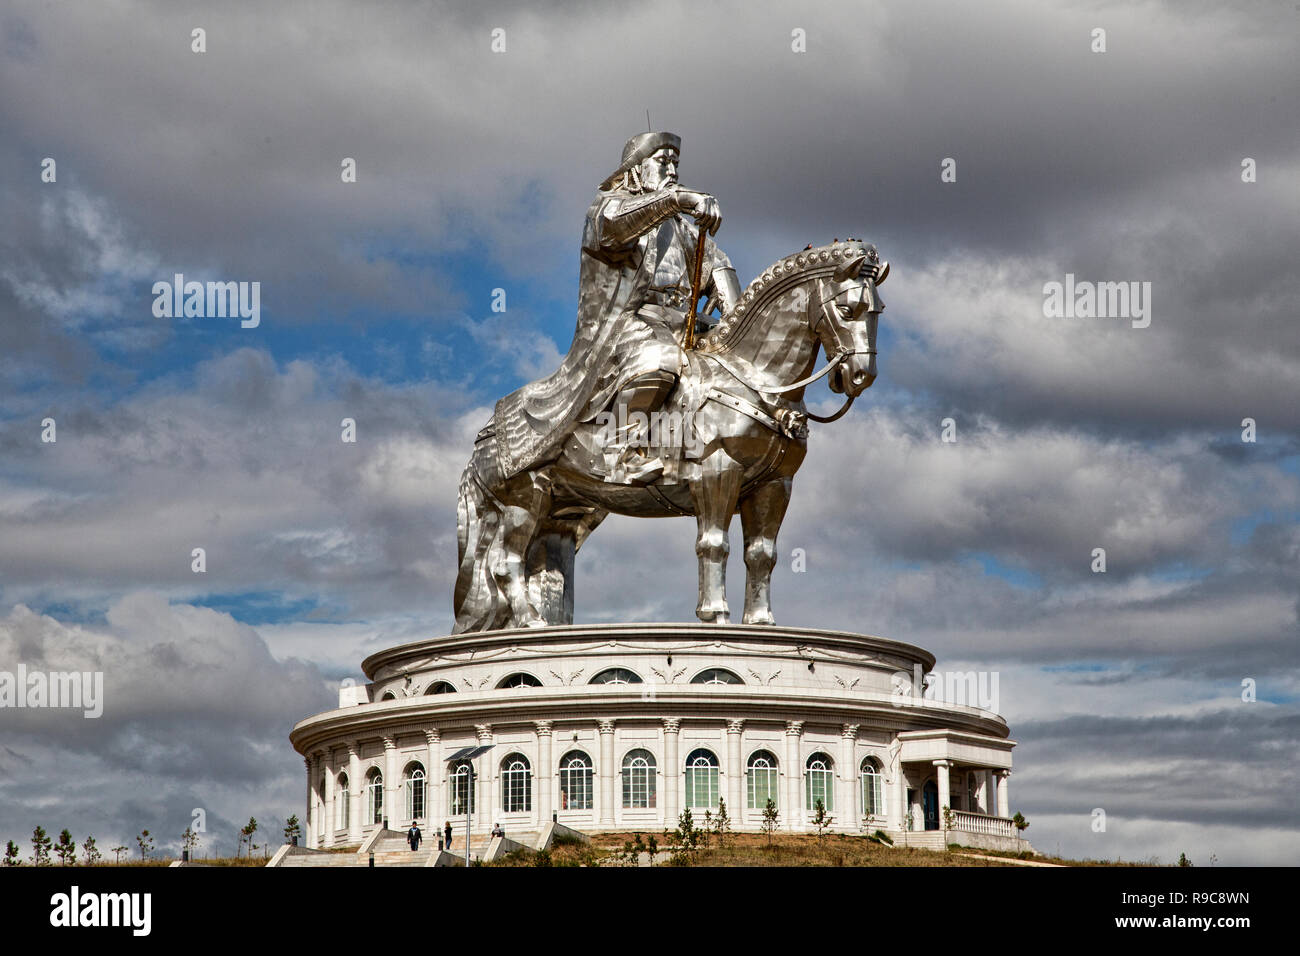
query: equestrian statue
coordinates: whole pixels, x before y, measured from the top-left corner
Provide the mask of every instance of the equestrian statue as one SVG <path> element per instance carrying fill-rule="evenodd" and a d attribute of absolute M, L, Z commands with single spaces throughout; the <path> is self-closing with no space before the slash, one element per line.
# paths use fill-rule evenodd
<path fill-rule="evenodd" d="M 773 624 L 769 590 L 778 534 L 807 445 L 807 421 L 836 421 L 876 378 L 876 325 L 884 305 L 876 289 L 890 271 L 872 245 L 853 239 L 805 249 L 771 265 L 742 292 L 729 259 L 713 241 L 722 219 L 715 197 L 678 184 L 681 138 L 670 132 L 646 132 L 627 141 L 618 167 L 604 180 L 587 214 L 582 244 L 577 322 L 571 347 L 556 371 L 503 397 L 480 432 L 460 483 L 458 501 L 458 574 L 454 592 L 455 632 L 573 623 L 574 554 L 609 512 L 642 517 L 695 516 L 699 619 L 706 622 L 730 622 L 725 586 L 729 525 L 734 514 L 741 515 L 747 576 L 743 623 Z M 835 414 L 822 418 L 804 406 L 804 390 L 820 378 L 846 401 Z"/>

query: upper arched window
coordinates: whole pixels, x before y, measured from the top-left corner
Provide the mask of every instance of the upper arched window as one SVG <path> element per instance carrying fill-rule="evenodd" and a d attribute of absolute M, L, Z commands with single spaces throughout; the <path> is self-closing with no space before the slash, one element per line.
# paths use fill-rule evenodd
<path fill-rule="evenodd" d="M 529 687 L 538 687 L 542 686 L 541 681 L 532 675 L 522 672 L 518 672 L 508 676 L 498 683 L 497 688 L 499 689 Z"/>
<path fill-rule="evenodd" d="M 719 796 L 719 766 L 717 757 L 709 750 L 701 748 L 693 751 L 688 755 L 685 765 L 685 780 L 686 808 L 717 808 Z"/>
<path fill-rule="evenodd" d="M 506 756 L 501 762 L 502 776 L 502 808 L 505 813 L 526 812 L 531 811 L 531 768 L 528 759 L 521 753 L 513 753 Z"/>
<path fill-rule="evenodd" d="M 810 756 L 806 763 L 805 779 L 806 783 L 806 809 L 814 813 L 819 799 L 827 812 L 833 811 L 834 773 L 832 760 L 824 753 L 818 752 Z"/>
<path fill-rule="evenodd" d="M 591 678 L 589 684 L 635 684 L 642 683 L 642 679 L 631 670 L 619 667 L 604 669 Z"/>
<path fill-rule="evenodd" d="M 861 776 L 862 810 L 864 816 L 883 816 L 884 811 L 881 768 L 879 762 L 870 756 L 862 761 L 860 770 Z"/>
<path fill-rule="evenodd" d="M 425 695 L 431 695 L 451 693 L 456 693 L 456 688 L 450 682 L 443 680 L 438 680 L 429 685 L 425 691 Z"/>
<path fill-rule="evenodd" d="M 423 766 L 417 762 L 411 764 L 406 768 L 404 781 L 406 812 L 407 820 L 412 821 L 425 818 L 426 775 Z"/>
<path fill-rule="evenodd" d="M 636 749 L 628 752 L 622 763 L 623 808 L 654 808 L 656 804 L 656 764 L 654 756 L 648 751 L 643 749 Z"/>
<path fill-rule="evenodd" d="M 396 700 L 396 696 L 393 692 L 389 691 L 383 694 L 380 701 Z"/>
<path fill-rule="evenodd" d="M 692 679 L 691 684 L 744 684 L 743 680 L 733 672 L 723 668 L 710 668 L 699 673 Z"/>
<path fill-rule="evenodd" d="M 759 750 L 752 754 L 747 763 L 747 779 L 748 809 L 764 810 L 769 799 L 779 806 L 778 789 L 778 764 L 774 754 L 765 750 Z"/>
<path fill-rule="evenodd" d="M 593 766 L 590 757 L 582 751 L 572 751 L 564 756 L 559 764 L 560 788 L 560 810 L 591 810 L 593 805 Z"/>

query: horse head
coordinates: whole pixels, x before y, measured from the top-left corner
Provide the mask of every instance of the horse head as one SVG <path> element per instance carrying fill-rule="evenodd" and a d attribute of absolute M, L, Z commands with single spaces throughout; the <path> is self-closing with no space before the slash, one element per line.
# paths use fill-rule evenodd
<path fill-rule="evenodd" d="M 830 374 L 828 385 L 832 391 L 855 397 L 871 385 L 877 376 L 876 359 L 876 339 L 879 314 L 885 307 L 877 288 L 888 277 L 889 262 L 880 262 L 874 245 L 851 241 L 831 246 L 829 259 L 836 266 L 829 276 L 817 279 L 817 291 L 809 302 L 809 324 L 822 346 L 828 361 L 839 355 L 845 356 Z"/>

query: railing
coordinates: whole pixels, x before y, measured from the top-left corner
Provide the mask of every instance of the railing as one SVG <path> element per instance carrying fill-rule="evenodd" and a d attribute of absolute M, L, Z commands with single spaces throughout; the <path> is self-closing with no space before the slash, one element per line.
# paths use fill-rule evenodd
<path fill-rule="evenodd" d="M 953 817 L 953 830 L 999 836 L 1014 837 L 1018 835 L 1012 819 L 962 811 L 952 811 Z"/>

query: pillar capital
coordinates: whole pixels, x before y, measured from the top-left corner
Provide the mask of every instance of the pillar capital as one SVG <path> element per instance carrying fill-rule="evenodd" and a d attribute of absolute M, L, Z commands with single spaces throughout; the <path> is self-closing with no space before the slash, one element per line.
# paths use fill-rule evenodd
<path fill-rule="evenodd" d="M 953 761 L 946 759 L 937 759 L 932 761 L 932 765 L 937 768 L 950 769 L 955 766 Z"/>
<path fill-rule="evenodd" d="M 995 776 L 1005 780 L 1011 775 L 1012 771 L 1009 769 L 993 769 L 992 772 Z"/>
<path fill-rule="evenodd" d="M 484 743 L 488 741 L 492 734 L 492 724 L 476 724 L 475 727 L 476 736 L 480 743 Z"/>
<path fill-rule="evenodd" d="M 785 732 L 787 736 L 800 736 L 804 725 L 804 721 L 787 721 Z"/>
<path fill-rule="evenodd" d="M 553 722 L 548 720 L 539 720 L 534 722 L 537 733 L 539 737 L 550 737 L 553 733 Z"/>
<path fill-rule="evenodd" d="M 615 729 L 615 721 L 611 719 L 601 719 L 598 724 L 599 732 L 602 734 L 613 734 Z"/>
<path fill-rule="evenodd" d="M 672 734 L 676 734 L 680 731 L 681 719 L 673 717 L 671 718 L 663 718 L 663 724 L 665 733 Z"/>
<path fill-rule="evenodd" d="M 858 730 L 860 725 L 856 724 L 844 723 L 842 725 L 841 734 L 844 739 L 857 740 Z"/>
<path fill-rule="evenodd" d="M 740 734 L 743 730 L 743 726 L 745 722 L 743 718 L 732 718 L 727 720 L 727 734 Z"/>
<path fill-rule="evenodd" d="M 423 731 L 428 744 L 432 744 L 440 742 L 441 738 L 439 728 L 427 728 Z"/>
<path fill-rule="evenodd" d="M 359 742 L 355 740 L 345 741 L 344 745 L 350 759 L 355 758 L 359 756 Z"/>
<path fill-rule="evenodd" d="M 396 749 L 395 737 L 391 735 L 384 735 L 382 739 L 385 751 L 391 751 Z"/>

